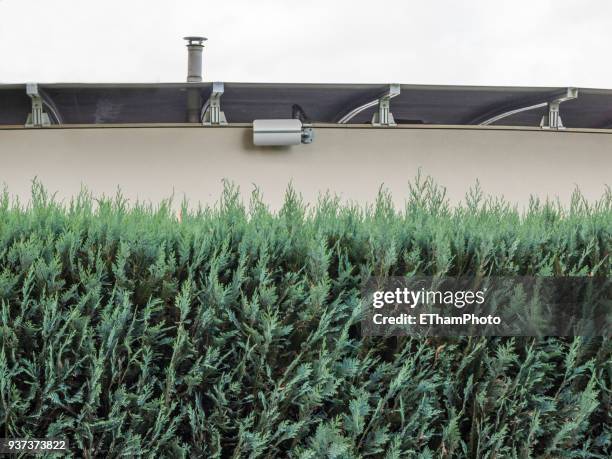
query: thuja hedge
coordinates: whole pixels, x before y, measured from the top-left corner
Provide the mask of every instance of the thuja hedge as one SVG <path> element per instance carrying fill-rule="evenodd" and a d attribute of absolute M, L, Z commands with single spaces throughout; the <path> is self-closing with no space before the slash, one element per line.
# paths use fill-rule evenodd
<path fill-rule="evenodd" d="M 228 184 L 217 206 L 192 210 L 185 203 L 178 214 L 169 201 L 157 206 L 129 203 L 120 196 L 96 200 L 86 193 L 60 204 L 35 183 L 30 205 L 13 202 L 6 192 L 0 203 L 0 437 L 67 437 L 74 455 L 86 457 L 282 457 L 493 458 L 554 457 L 609 458 L 611 453 L 612 346 L 607 338 L 368 338 L 361 335 L 359 320 L 359 286 L 370 275 L 446 274 L 450 275 L 503 274 L 609 276 L 612 270 L 612 194 L 608 189 L 599 201 L 589 204 L 576 192 L 569 206 L 535 201 L 520 211 L 473 188 L 460 206 L 448 206 L 442 189 L 421 178 L 408 189 L 405 209 L 395 210 L 385 191 L 371 207 L 343 204 L 334 196 L 324 196 L 315 204 L 306 206 L 291 188 L 280 211 L 270 212 L 256 190 L 250 203 L 243 204 L 236 189 Z"/>

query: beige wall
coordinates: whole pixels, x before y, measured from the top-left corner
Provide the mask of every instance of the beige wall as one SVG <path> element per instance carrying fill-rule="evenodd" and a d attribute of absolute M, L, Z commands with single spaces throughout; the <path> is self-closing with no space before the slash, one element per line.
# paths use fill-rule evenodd
<path fill-rule="evenodd" d="M 452 202 L 462 199 L 467 188 L 478 179 L 485 192 L 504 196 L 517 203 L 526 204 L 530 194 L 553 197 L 566 201 L 577 184 L 589 199 L 599 198 L 612 176 L 612 133 L 560 132 L 509 129 L 409 128 L 316 128 L 314 144 L 285 148 L 257 148 L 252 145 L 250 127 L 202 128 L 198 127 L 10 129 L 0 130 L 0 183 L 6 183 L 10 192 L 27 200 L 32 179 L 36 176 L 61 198 L 73 196 L 84 184 L 95 193 L 114 194 L 119 185 L 126 197 L 157 201 L 174 193 L 180 199 L 184 193 L 192 201 L 213 202 L 218 198 L 223 177 L 235 181 L 247 195 L 257 183 L 270 205 L 278 207 L 290 179 L 307 200 L 315 199 L 319 191 L 330 189 L 346 198 L 363 202 L 373 200 L 381 183 L 391 190 L 398 204 L 403 202 L 408 180 L 414 177 L 419 168 L 445 186 Z"/>

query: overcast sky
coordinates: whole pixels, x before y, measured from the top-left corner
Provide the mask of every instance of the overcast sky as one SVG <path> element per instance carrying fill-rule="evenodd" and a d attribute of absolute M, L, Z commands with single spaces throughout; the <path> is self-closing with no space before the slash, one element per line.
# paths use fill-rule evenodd
<path fill-rule="evenodd" d="M 51 82 L 66 81 L 135 82 L 184 81 L 186 73 L 186 51 L 181 38 L 192 34 L 208 36 L 209 40 L 205 49 L 204 80 L 212 81 L 313 82 L 392 82 L 422 84 L 451 84 L 612 87 L 612 2 L 607 0 L 516 0 L 508 1 L 476 0 L 378 0 L 374 1 L 316 0 L 185 1 L 105 0 L 100 2 L 69 0 L 0 0 L 0 82 Z"/>

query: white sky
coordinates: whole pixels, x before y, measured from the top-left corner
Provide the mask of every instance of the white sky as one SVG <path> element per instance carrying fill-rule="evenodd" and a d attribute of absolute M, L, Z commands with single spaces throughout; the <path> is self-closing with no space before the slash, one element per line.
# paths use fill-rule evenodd
<path fill-rule="evenodd" d="M 209 81 L 325 82 L 392 82 L 422 84 L 451 84 L 612 87 L 612 2 L 607 0 L 420 0 L 378 0 L 374 1 L 316 0 L 187 1 L 121 0 L 88 1 L 66 0 L 0 0 L 0 82 L 49 82 L 66 81 L 133 82 L 184 81 L 186 72 L 186 50 L 181 38 L 186 35 L 203 35 L 209 37 L 204 56 L 204 80 Z"/>

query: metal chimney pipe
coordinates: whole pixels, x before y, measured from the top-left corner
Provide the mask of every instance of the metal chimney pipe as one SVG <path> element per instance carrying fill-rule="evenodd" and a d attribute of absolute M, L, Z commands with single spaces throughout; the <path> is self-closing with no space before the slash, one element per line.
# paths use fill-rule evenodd
<path fill-rule="evenodd" d="M 199 36 L 188 36 L 183 38 L 187 41 L 188 57 L 188 67 L 187 82 L 202 82 L 202 62 L 203 42 L 207 40 L 207 38 Z"/>
<path fill-rule="evenodd" d="M 205 37 L 195 36 L 188 36 L 183 39 L 187 41 L 188 57 L 188 62 L 187 83 L 197 83 L 202 82 L 202 62 L 203 42 L 207 40 Z M 198 87 L 188 89 L 187 94 L 187 121 L 191 123 L 196 123 L 200 122 L 201 96 L 201 89 Z"/>

